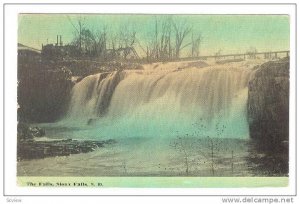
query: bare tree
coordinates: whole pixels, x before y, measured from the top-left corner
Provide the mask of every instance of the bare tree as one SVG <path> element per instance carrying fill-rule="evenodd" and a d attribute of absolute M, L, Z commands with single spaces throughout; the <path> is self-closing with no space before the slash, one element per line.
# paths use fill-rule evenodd
<path fill-rule="evenodd" d="M 78 38 L 77 42 L 80 50 L 81 52 L 82 44 L 82 39 L 83 31 L 85 28 L 85 18 L 84 18 L 81 16 L 80 15 L 77 19 L 77 25 L 74 24 L 70 17 L 70 16 L 67 15 L 67 17 L 69 21 L 75 30 L 77 35 L 78 35 L 77 40 Z"/>
<path fill-rule="evenodd" d="M 181 21 L 177 20 L 177 21 L 173 19 L 173 26 L 175 33 L 175 54 L 176 58 L 179 58 L 180 56 L 180 51 L 187 46 L 191 44 L 192 43 L 189 43 L 185 45 L 183 45 L 183 42 L 184 40 L 191 31 L 192 30 L 192 26 L 191 26 L 185 21 Z"/>
<path fill-rule="evenodd" d="M 190 170 L 190 160 L 192 156 L 191 150 L 192 152 L 193 148 L 193 143 L 188 134 L 181 136 L 177 136 L 177 139 L 174 141 L 175 142 L 169 145 L 175 149 L 176 150 L 180 152 L 178 153 L 182 153 L 184 161 L 185 168 L 185 172 L 188 177 Z"/>
<path fill-rule="evenodd" d="M 136 39 L 136 32 L 133 26 L 124 25 L 120 27 L 119 36 L 119 48 L 123 48 L 130 47 L 134 46 Z"/>
<path fill-rule="evenodd" d="M 154 32 L 148 37 L 148 41 L 146 43 L 146 51 L 147 59 L 164 60 L 171 59 L 173 55 L 173 50 L 174 50 L 171 36 L 172 36 L 173 29 L 172 16 L 167 16 L 159 17 L 155 16 L 154 27 Z"/>
<path fill-rule="evenodd" d="M 96 40 L 94 34 L 89 29 L 85 28 L 81 31 L 81 36 L 79 40 L 80 42 L 81 50 L 82 48 L 83 52 L 89 55 L 95 54 L 95 50 Z"/>
<path fill-rule="evenodd" d="M 161 27 L 161 31 L 159 35 L 158 49 L 157 51 L 159 55 L 159 58 L 164 60 L 172 57 L 172 47 L 171 42 L 172 24 L 172 18 L 171 16 L 164 19 L 162 19 L 160 27 Z"/>
<path fill-rule="evenodd" d="M 201 41 L 202 43 L 202 35 L 201 33 L 196 36 L 195 37 L 193 32 L 192 35 L 191 43 L 192 45 L 191 48 L 191 56 L 194 57 L 199 57 L 200 51 L 199 52 Z"/>
<path fill-rule="evenodd" d="M 102 29 L 97 31 L 94 35 L 95 37 L 95 43 L 96 55 L 102 57 L 100 58 L 104 58 L 106 57 L 107 43 L 107 36 L 108 34 L 107 27 L 105 24 Z"/>
<path fill-rule="evenodd" d="M 134 27 L 134 25 L 130 25 L 129 23 L 120 27 L 120 29 L 118 39 L 118 50 L 121 51 L 122 51 L 123 56 L 122 56 L 125 60 L 130 53 L 131 52 L 135 52 L 134 46 L 136 42 L 136 31 Z"/>

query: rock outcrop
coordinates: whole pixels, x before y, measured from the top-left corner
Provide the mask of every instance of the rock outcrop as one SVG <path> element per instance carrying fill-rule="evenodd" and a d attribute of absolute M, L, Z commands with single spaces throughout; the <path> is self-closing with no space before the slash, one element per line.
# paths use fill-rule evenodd
<path fill-rule="evenodd" d="M 18 88 L 18 121 L 25 122 L 52 122 L 58 119 L 65 113 L 69 98 L 70 91 L 73 85 L 71 78 L 71 74 L 69 70 L 65 68 L 60 68 L 49 70 L 43 70 L 40 65 L 38 69 L 31 69 L 29 68 L 19 73 Z M 21 66 L 21 68 L 26 69 L 19 64 L 19 70 Z"/>
<path fill-rule="evenodd" d="M 75 154 L 91 152 L 103 146 L 116 143 L 116 141 L 111 139 L 98 141 L 99 140 L 81 140 L 67 139 L 37 140 L 37 138 L 41 137 L 46 135 L 45 130 L 41 128 L 37 127 L 33 127 L 25 123 L 18 123 L 17 134 L 18 143 L 17 148 L 17 160 L 19 161 L 23 160 L 38 159 L 49 157 L 64 156 L 68 156 L 72 154 Z"/>
<path fill-rule="evenodd" d="M 259 66 L 249 83 L 248 104 L 248 118 L 251 138 L 256 139 L 259 143 L 261 149 L 271 152 L 279 153 L 288 152 L 289 128 L 289 59 L 285 58 L 277 61 L 270 61 Z"/>

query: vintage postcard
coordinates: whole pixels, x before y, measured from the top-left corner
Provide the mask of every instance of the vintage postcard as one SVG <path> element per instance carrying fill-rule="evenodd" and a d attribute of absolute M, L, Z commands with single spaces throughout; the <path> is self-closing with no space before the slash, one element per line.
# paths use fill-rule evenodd
<path fill-rule="evenodd" d="M 290 136 L 290 71 L 295 68 L 290 66 L 291 44 L 291 17 L 288 13 L 278 14 L 249 14 L 156 13 L 142 12 L 136 13 L 54 12 L 19 12 L 17 30 L 17 111 L 16 135 L 9 135 L 16 138 L 16 175 L 18 187 L 83 188 L 252 188 L 268 187 L 284 188 L 290 186 L 290 145 L 295 143 Z"/>

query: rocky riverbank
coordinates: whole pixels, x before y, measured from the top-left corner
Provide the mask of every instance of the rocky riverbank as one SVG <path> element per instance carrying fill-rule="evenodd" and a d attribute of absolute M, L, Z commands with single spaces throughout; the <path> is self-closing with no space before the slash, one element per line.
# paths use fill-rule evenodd
<path fill-rule="evenodd" d="M 253 77 L 249 82 L 248 103 L 248 117 L 250 133 L 250 137 L 256 141 L 256 151 L 263 154 L 272 155 L 273 163 L 276 164 L 275 169 L 280 172 L 288 172 L 288 157 L 289 135 L 289 63 L 289 59 L 285 58 L 277 61 L 272 61 L 265 63 L 258 67 Z"/>
<path fill-rule="evenodd" d="M 75 154 L 91 152 L 106 145 L 112 144 L 116 142 L 115 140 L 106 140 L 102 141 L 90 140 L 81 140 L 69 139 L 51 140 L 41 139 L 45 136 L 45 132 L 43 129 L 36 127 L 31 127 L 25 124 L 18 124 L 18 134 L 17 157 L 18 161 L 34 159 L 39 159 L 48 157 L 63 156 L 68 156 L 72 154 Z"/>
<path fill-rule="evenodd" d="M 267 146 L 272 148 L 281 146 L 284 147 L 289 138 L 289 59 L 283 59 L 285 60 L 273 61 L 262 64 L 255 73 L 254 77 L 250 80 L 249 84 L 248 107 L 248 113 L 250 132 L 251 138 L 258 139 L 264 142 Z"/>

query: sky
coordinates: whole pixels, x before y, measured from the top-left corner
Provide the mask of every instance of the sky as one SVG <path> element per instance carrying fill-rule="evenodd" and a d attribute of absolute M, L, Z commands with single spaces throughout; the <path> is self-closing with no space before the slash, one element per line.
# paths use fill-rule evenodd
<path fill-rule="evenodd" d="M 288 15 L 173 15 L 173 19 L 179 22 L 184 22 L 193 27 L 193 32 L 195 35 L 199 33 L 204 37 L 200 46 L 200 55 L 212 55 L 220 49 L 222 54 L 237 53 L 245 53 L 250 47 L 254 47 L 259 51 L 270 51 L 289 50 L 290 23 Z M 116 33 L 126 25 L 136 30 L 138 39 L 142 47 L 145 47 L 150 38 L 154 36 L 155 18 L 162 19 L 167 15 L 161 15 L 111 14 L 23 14 L 19 14 L 18 38 L 18 42 L 31 47 L 41 49 L 42 44 L 52 43 L 56 43 L 56 35 L 62 35 L 62 39 L 65 45 L 71 42 L 76 32 L 75 28 L 79 18 L 84 19 L 85 26 L 93 31 L 101 30 L 103 26 L 107 26 L 110 33 Z M 185 40 L 184 44 L 191 40 L 191 34 Z M 189 53 L 190 49 L 187 46 L 183 52 Z M 143 52 L 139 46 L 135 46 L 138 52 Z"/>

